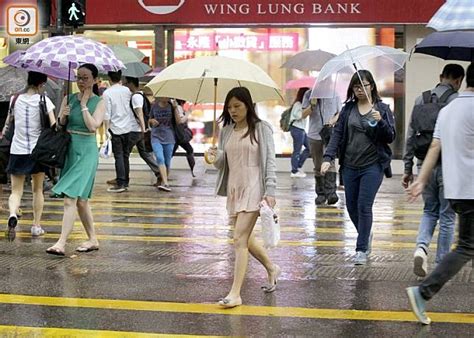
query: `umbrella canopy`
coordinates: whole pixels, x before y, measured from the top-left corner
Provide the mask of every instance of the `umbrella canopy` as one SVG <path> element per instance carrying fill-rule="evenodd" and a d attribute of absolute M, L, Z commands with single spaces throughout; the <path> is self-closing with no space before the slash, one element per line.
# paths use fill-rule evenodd
<path fill-rule="evenodd" d="M 441 58 L 445 60 L 454 60 L 474 62 L 474 30 L 472 31 L 459 31 L 437 32 L 431 33 L 426 37 L 417 45 L 415 47 L 414 53 L 420 53 L 430 55 Z"/>
<path fill-rule="evenodd" d="M 122 70 L 122 75 L 124 76 L 138 78 L 142 77 L 148 72 L 152 69 L 150 66 L 142 62 L 132 62 L 130 63 L 126 63 L 125 65 L 126 69 Z"/>
<path fill-rule="evenodd" d="M 474 29 L 474 2 L 471 0 L 447 0 L 445 4 L 443 4 L 430 20 L 427 26 L 438 31 L 465 30 L 470 29 Z"/>
<path fill-rule="evenodd" d="M 125 64 L 127 63 L 140 62 L 145 58 L 145 54 L 140 51 L 139 49 L 130 47 L 123 45 L 109 45 L 108 47 L 110 48 L 117 58 Z"/>
<path fill-rule="evenodd" d="M 306 88 L 311 88 L 314 86 L 316 79 L 313 77 L 309 76 L 305 76 L 298 79 L 291 80 L 289 81 L 285 84 L 285 88 L 286 90 L 291 89 L 296 89 L 308 87 Z"/>
<path fill-rule="evenodd" d="M 50 69 L 61 69 L 67 72 L 71 69 L 77 69 L 81 64 L 88 63 L 92 63 L 98 68 L 100 72 L 116 71 L 124 67 L 123 61 L 118 60 L 110 48 L 103 44 L 77 35 L 72 35 L 68 36 L 56 36 L 45 39 L 35 44 L 26 50 L 19 58 L 17 62 L 21 64 L 26 69 L 35 67 L 42 70 L 43 73 L 55 76 L 49 73 Z"/>
<path fill-rule="evenodd" d="M 293 56 L 286 61 L 281 67 L 286 68 L 295 69 L 303 71 L 320 71 L 324 64 L 336 55 L 319 49 L 317 50 L 309 50 L 298 53 Z"/>
<path fill-rule="evenodd" d="M 347 50 L 330 60 L 324 65 L 319 74 L 311 96 L 321 98 L 329 98 L 339 96 L 344 97 L 349 82 L 356 69 L 365 69 L 370 71 L 376 79 L 381 79 L 393 74 L 404 66 L 409 54 L 397 49 L 385 46 L 360 46 L 355 48 Z"/>
<path fill-rule="evenodd" d="M 260 67 L 252 63 L 242 60 L 219 56 L 204 56 L 175 63 L 162 70 L 155 78 L 146 85 L 156 97 L 169 97 L 183 99 L 194 103 L 207 102 L 214 102 L 213 132 L 212 142 L 214 146 L 216 139 L 216 102 L 224 102 L 227 94 L 233 87 L 246 87 L 251 93 L 254 102 L 269 100 L 283 100 L 277 85 Z"/>
<path fill-rule="evenodd" d="M 72 69 L 48 67 L 44 65 L 42 66 L 38 66 L 33 63 L 27 65 L 20 61 L 21 57 L 25 56 L 25 51 L 17 50 L 3 59 L 3 62 L 16 68 L 24 69 L 22 70 L 27 71 L 34 71 L 44 73 L 48 75 L 59 79 L 70 80 L 75 81 L 75 74 Z"/>
<path fill-rule="evenodd" d="M 16 68 L 11 66 L 8 66 L 0 68 L 0 102 L 9 101 L 11 96 L 18 93 L 22 91 L 26 88 L 27 84 L 27 80 L 28 74 L 24 69 Z M 48 79 L 46 84 L 45 89 L 48 94 L 53 94 L 61 90 L 61 87 L 56 83 L 50 79 Z"/>
<path fill-rule="evenodd" d="M 248 88 L 251 93 L 254 102 L 269 100 L 283 100 L 276 83 L 261 68 L 254 64 L 243 60 L 236 59 L 220 56 L 204 56 L 175 63 L 162 70 L 155 78 L 146 85 L 153 92 L 155 96 L 179 98 L 196 103 L 205 102 L 224 102 L 226 95 L 232 88 L 242 86 Z M 217 95 L 214 94 L 215 84 L 217 84 Z"/>

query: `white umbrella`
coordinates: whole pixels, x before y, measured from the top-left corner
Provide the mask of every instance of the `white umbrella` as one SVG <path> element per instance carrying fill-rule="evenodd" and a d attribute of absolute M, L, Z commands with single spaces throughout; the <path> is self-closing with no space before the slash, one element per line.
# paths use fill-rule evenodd
<path fill-rule="evenodd" d="M 251 93 L 254 102 L 269 100 L 283 100 L 277 85 L 261 68 L 252 63 L 242 60 L 220 56 L 204 56 L 175 63 L 164 69 L 146 85 L 153 93 L 155 97 L 167 97 L 183 99 L 195 103 L 214 102 L 213 144 L 215 142 L 216 118 L 216 102 L 224 102 L 227 94 L 233 87 L 247 87 Z"/>
<path fill-rule="evenodd" d="M 379 46 L 361 46 L 347 50 L 331 59 L 324 65 L 319 74 L 315 85 L 312 91 L 311 97 L 326 98 L 330 98 L 338 96 L 344 97 L 347 86 L 351 78 L 356 71 L 364 69 L 368 70 L 373 74 L 374 78 L 380 79 L 394 74 L 395 72 L 403 67 L 409 54 L 397 49 L 385 46 Z"/>

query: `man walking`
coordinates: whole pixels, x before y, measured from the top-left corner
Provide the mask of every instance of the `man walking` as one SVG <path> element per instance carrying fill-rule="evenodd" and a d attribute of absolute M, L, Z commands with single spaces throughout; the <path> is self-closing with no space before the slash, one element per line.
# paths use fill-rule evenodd
<path fill-rule="evenodd" d="M 111 137 L 112 149 L 115 161 L 116 179 L 106 182 L 112 186 L 106 191 L 119 193 L 127 190 L 129 182 L 129 159 L 130 153 L 129 138 L 129 134 L 131 130 L 132 114 L 130 103 L 131 93 L 128 88 L 120 84 L 121 76 L 121 70 L 114 72 L 107 72 L 112 86 L 103 92 L 103 98 L 105 102 L 106 110 L 105 118 L 104 122 L 106 131 L 110 131 Z"/>
<path fill-rule="evenodd" d="M 131 98 L 130 105 L 133 110 L 134 115 L 131 121 L 131 130 L 129 140 L 129 153 L 134 146 L 136 146 L 140 156 L 150 168 L 157 178 L 156 186 L 158 186 L 161 182 L 161 178 L 158 165 L 154 157 L 153 150 L 151 149 L 146 150 L 145 139 L 147 136 L 151 148 L 150 131 L 146 135 L 147 128 L 147 124 L 149 116 L 150 104 L 145 96 L 143 92 L 139 91 L 139 82 L 138 78 L 130 77 L 126 77 L 122 84 L 125 86 L 131 91 Z"/>
<path fill-rule="evenodd" d="M 309 127 L 307 136 L 309 141 L 310 150 L 314 165 L 315 183 L 315 189 L 317 196 L 315 200 L 315 205 L 321 205 L 327 202 L 330 205 L 337 203 L 338 199 L 336 191 L 337 187 L 336 185 L 337 171 L 333 163 L 325 175 L 321 175 L 320 170 L 325 147 L 327 144 L 324 143 L 320 134 L 323 129 L 324 125 L 329 125 L 333 126 L 337 121 L 341 107 L 341 103 L 339 98 L 323 98 L 312 104 L 310 98 L 311 90 L 308 90 L 304 96 L 302 105 L 303 111 L 302 119 L 309 115 Z"/>
<path fill-rule="evenodd" d="M 430 145 L 438 111 L 456 98 L 464 76 L 464 69 L 458 64 L 448 64 L 444 68 L 440 77 L 440 83 L 430 91 L 425 92 L 416 99 L 408 132 L 405 154 L 403 159 L 405 168 L 402 183 L 403 187 L 407 188 L 409 184 L 413 182 L 412 168 L 414 163 L 414 157 L 418 158 L 418 168 L 420 167 Z M 428 270 L 428 249 L 439 219 L 439 231 L 437 245 L 436 263 L 438 264 L 450 250 L 454 237 L 455 213 L 444 196 L 444 189 L 441 163 L 437 162 L 422 193 L 424 202 L 423 213 L 416 242 L 416 249 L 414 253 L 414 273 L 420 277 L 426 277 Z"/>
<path fill-rule="evenodd" d="M 459 235 L 458 244 L 455 250 L 447 254 L 434 270 L 419 286 L 406 288 L 413 311 L 420 322 L 427 325 L 432 321 L 427 316 L 425 312 L 426 301 L 430 300 L 443 286 L 446 282 L 456 275 L 463 266 L 474 258 L 474 152 L 472 151 L 474 143 L 474 62 L 468 66 L 466 78 L 467 89 L 440 112 L 430 148 L 422 166 L 420 174 L 416 181 L 406 189 L 411 201 L 421 194 L 427 183 L 441 153 L 444 185 L 444 195 L 459 216 Z"/>

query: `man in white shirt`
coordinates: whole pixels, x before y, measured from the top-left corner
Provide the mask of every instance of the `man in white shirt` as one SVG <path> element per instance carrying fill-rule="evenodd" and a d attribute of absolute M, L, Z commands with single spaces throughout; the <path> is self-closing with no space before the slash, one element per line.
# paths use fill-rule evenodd
<path fill-rule="evenodd" d="M 130 105 L 131 92 L 128 88 L 120 84 L 121 78 L 121 70 L 115 72 L 108 72 L 109 79 L 111 83 L 111 87 L 104 91 L 103 96 L 106 108 L 106 113 L 104 122 L 106 130 L 111 134 L 112 151 L 113 151 L 115 162 L 116 178 L 114 182 L 108 182 L 106 183 L 115 183 L 107 191 L 119 193 L 127 190 L 129 182 L 129 158 L 130 154 L 129 137 L 133 115 Z"/>
<path fill-rule="evenodd" d="M 139 91 L 139 83 L 138 78 L 129 77 L 125 77 L 123 84 L 125 86 L 132 92 L 130 104 L 134 114 L 131 124 L 132 124 L 129 141 L 130 153 L 134 146 L 136 146 L 140 156 L 150 168 L 158 179 L 156 185 L 161 184 L 161 178 L 158 165 L 154 157 L 153 150 L 146 147 L 145 138 L 147 138 L 147 142 L 149 142 L 149 147 L 151 147 L 150 132 L 146 133 L 147 129 L 147 123 L 149 111 L 144 111 L 145 101 L 146 99 L 143 92 Z M 148 109 L 150 105 L 148 101 Z"/>
<path fill-rule="evenodd" d="M 474 140 L 474 63 L 470 63 L 466 75 L 467 89 L 448 105 L 440 111 L 433 136 L 433 140 L 422 166 L 420 174 L 415 182 L 406 189 L 411 201 L 421 194 L 441 153 L 442 159 L 442 170 L 444 185 L 444 196 L 450 203 L 452 207 L 459 217 L 459 237 L 458 244 L 455 250 L 446 255 L 433 272 L 423 280 L 419 286 L 406 288 L 413 311 L 421 323 L 428 325 L 431 321 L 425 313 L 426 303 L 442 288 L 444 284 L 457 274 L 465 264 L 474 258 L 474 154 L 473 150 Z"/>

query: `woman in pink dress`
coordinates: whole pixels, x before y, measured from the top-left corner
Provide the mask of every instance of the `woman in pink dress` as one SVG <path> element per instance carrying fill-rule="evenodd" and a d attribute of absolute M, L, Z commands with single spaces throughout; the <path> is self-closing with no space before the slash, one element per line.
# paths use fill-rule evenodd
<path fill-rule="evenodd" d="M 253 230 L 259 215 L 259 205 L 263 200 L 271 207 L 275 206 L 276 174 L 275 151 L 271 125 L 259 119 L 255 111 L 253 102 L 249 90 L 244 87 L 236 87 L 229 92 L 225 100 L 224 109 L 219 121 L 223 123 L 223 128 L 220 133 L 218 147 L 209 149 L 209 154 L 215 158 L 214 166 L 219 170 L 216 191 L 217 195 L 227 196 L 227 210 L 229 215 L 230 223 L 234 225 L 234 233 L 235 263 L 233 285 L 227 296 L 219 301 L 219 305 L 226 308 L 238 306 L 242 304 L 240 293 L 245 276 L 248 263 L 248 252 L 266 268 L 269 286 L 262 287 L 266 293 L 275 291 L 280 269 L 277 265 L 273 264 L 264 248 L 255 238 Z"/>

